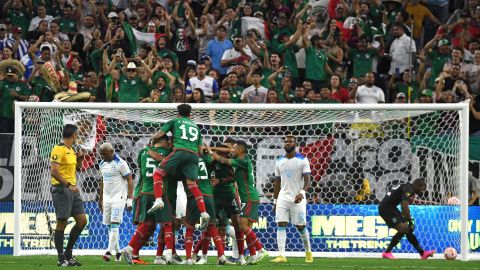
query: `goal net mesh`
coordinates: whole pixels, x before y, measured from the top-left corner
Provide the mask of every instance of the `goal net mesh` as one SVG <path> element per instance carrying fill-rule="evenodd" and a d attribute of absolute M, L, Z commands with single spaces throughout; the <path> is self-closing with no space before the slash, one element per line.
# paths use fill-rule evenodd
<path fill-rule="evenodd" d="M 434 249 L 441 254 L 446 247 L 453 247 L 460 251 L 460 142 L 460 115 L 458 111 L 344 110 L 246 110 L 236 106 L 230 110 L 194 110 L 192 118 L 200 127 L 205 143 L 214 146 L 221 144 L 228 137 L 245 140 L 249 145 L 249 155 L 254 164 L 256 187 L 261 195 L 260 218 L 254 229 L 267 250 L 277 251 L 275 215 L 272 210 L 274 170 L 275 160 L 284 154 L 282 138 L 289 133 L 297 136 L 298 151 L 310 160 L 313 180 L 307 194 L 307 225 L 311 238 L 312 251 L 324 253 L 343 252 L 360 254 L 378 253 L 385 249 L 395 232 L 387 227 L 378 213 L 377 205 L 390 187 L 421 177 L 426 179 L 427 191 L 411 202 L 412 215 L 416 220 L 415 233 L 424 249 Z M 79 109 L 22 109 L 21 232 L 21 253 L 55 253 L 52 238 L 55 226 L 55 215 L 51 198 L 49 156 L 52 147 L 61 141 L 63 124 L 72 123 L 79 127 L 77 145 L 89 152 L 77 177 L 89 223 L 77 242 L 76 248 L 87 254 L 94 250 L 106 250 L 108 243 L 108 228 L 101 224 L 102 216 L 97 203 L 101 178 L 98 170 L 99 156 L 99 145 L 106 141 L 112 143 L 120 157 L 127 161 L 137 180 L 139 165 L 135 163 L 137 155 L 163 123 L 176 116 L 176 110 L 170 109 L 161 110 Z M 295 255 L 303 255 L 303 246 L 295 227 L 288 227 L 286 250 Z M 126 212 L 120 231 L 120 246 L 126 246 L 135 228 L 131 223 L 131 214 Z M 416 250 L 404 239 L 393 252 L 413 254 Z M 180 233 L 176 248 L 183 249 L 183 239 Z M 67 240 L 69 231 L 73 225 L 73 218 L 65 231 Z M 143 249 L 156 249 L 153 238 L 151 243 Z"/>

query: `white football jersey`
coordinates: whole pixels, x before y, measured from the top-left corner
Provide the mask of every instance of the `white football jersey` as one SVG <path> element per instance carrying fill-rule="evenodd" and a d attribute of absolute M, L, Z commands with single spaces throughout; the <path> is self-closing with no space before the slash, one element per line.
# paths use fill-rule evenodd
<path fill-rule="evenodd" d="M 124 177 L 125 177 L 131 174 L 131 172 L 126 161 L 114 154 L 114 158 L 111 162 L 107 162 L 103 160 L 100 163 L 100 172 L 102 176 L 103 180 L 103 201 L 106 203 L 114 203 L 124 201 L 126 201 L 127 197 L 128 188 L 128 184 Z"/>
<path fill-rule="evenodd" d="M 303 188 L 304 182 L 303 175 L 311 173 L 309 160 L 297 152 L 293 158 L 287 158 L 284 156 L 277 160 L 275 167 L 275 175 L 281 178 L 281 189 L 278 198 L 280 200 L 285 200 L 291 202 L 295 201 L 295 196 L 300 193 Z"/>

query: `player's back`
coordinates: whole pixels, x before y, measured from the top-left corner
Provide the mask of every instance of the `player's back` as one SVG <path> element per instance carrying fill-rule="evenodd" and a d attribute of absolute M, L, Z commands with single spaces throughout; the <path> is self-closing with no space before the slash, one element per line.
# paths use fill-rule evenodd
<path fill-rule="evenodd" d="M 128 190 L 127 185 L 127 181 L 123 178 L 130 174 L 130 170 L 126 161 L 122 159 L 116 154 L 114 154 L 113 160 L 109 162 L 102 160 L 99 165 L 101 174 L 103 179 L 103 197 L 104 201 L 109 202 L 116 202 L 121 201 L 126 199 Z"/>
<path fill-rule="evenodd" d="M 179 117 L 169 121 L 162 126 L 161 130 L 166 132 L 170 131 L 173 135 L 173 144 L 175 149 L 183 149 L 192 152 L 197 153 L 202 141 L 201 136 L 200 130 L 196 124 L 188 117 Z"/>
<path fill-rule="evenodd" d="M 389 207 L 397 207 L 403 200 L 407 200 L 409 198 L 414 194 L 414 190 L 412 184 L 408 183 L 402 183 L 404 184 L 399 184 L 391 187 L 382 200 L 379 206 L 384 208 Z"/>
<path fill-rule="evenodd" d="M 213 188 L 210 182 L 209 172 L 208 171 L 207 167 L 207 163 L 211 163 L 211 157 L 209 156 L 200 156 L 199 158 L 198 171 L 198 185 L 200 190 L 204 196 L 214 197 L 213 196 Z"/>
<path fill-rule="evenodd" d="M 303 176 L 305 174 L 310 174 L 310 165 L 308 159 L 299 153 L 296 153 L 294 157 L 288 158 L 284 156 L 278 159 L 275 166 L 276 171 L 275 172 L 277 176 L 280 176 L 281 180 L 281 189 L 278 198 L 283 199 L 289 201 L 294 201 L 296 196 L 303 188 L 304 181 Z"/>
<path fill-rule="evenodd" d="M 153 194 L 153 174 L 155 170 L 159 163 L 149 155 L 148 150 L 151 150 L 161 155 L 166 157 L 170 154 L 171 150 L 170 148 L 158 147 L 150 147 L 145 149 L 145 151 L 141 152 L 139 156 L 140 175 L 143 180 L 143 184 L 141 192 L 143 194 Z"/>

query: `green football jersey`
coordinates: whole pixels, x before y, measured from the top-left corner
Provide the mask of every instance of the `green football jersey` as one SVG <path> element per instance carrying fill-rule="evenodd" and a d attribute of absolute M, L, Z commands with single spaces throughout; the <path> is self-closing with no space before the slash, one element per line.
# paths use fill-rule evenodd
<path fill-rule="evenodd" d="M 211 162 L 211 156 L 201 156 L 199 157 L 198 170 L 198 184 L 199 188 L 204 196 L 214 197 L 213 196 L 213 189 L 211 185 L 210 180 L 209 173 L 207 167 L 207 163 Z"/>
<path fill-rule="evenodd" d="M 259 202 L 259 195 L 256 189 L 255 184 L 252 162 L 246 155 L 243 159 L 235 158 L 231 159 L 231 163 L 235 170 L 234 178 L 237 184 L 239 193 L 242 203 L 246 203 L 248 201 L 255 202 Z"/>
<path fill-rule="evenodd" d="M 160 129 L 166 133 L 170 131 L 173 135 L 173 141 L 174 149 L 184 149 L 192 152 L 197 154 L 199 147 L 202 143 L 202 139 L 201 135 L 200 130 L 196 124 L 191 120 L 187 117 L 179 117 L 166 122 Z"/>
<path fill-rule="evenodd" d="M 232 182 L 234 175 L 234 171 L 232 167 L 222 164 L 220 162 L 216 162 L 212 164 L 212 170 L 215 174 L 215 178 L 219 179 L 219 183 L 215 186 L 214 190 L 215 194 L 236 192 L 236 188 L 233 181 Z M 230 182 L 225 182 L 227 181 L 232 181 Z"/>
<path fill-rule="evenodd" d="M 140 151 L 137 163 L 140 167 L 140 179 L 142 179 L 142 185 L 141 194 L 153 194 L 153 174 L 155 170 L 160 163 L 156 161 L 147 153 L 150 149 L 158 153 L 163 156 L 168 156 L 172 150 L 168 148 L 156 147 L 147 147 Z"/>

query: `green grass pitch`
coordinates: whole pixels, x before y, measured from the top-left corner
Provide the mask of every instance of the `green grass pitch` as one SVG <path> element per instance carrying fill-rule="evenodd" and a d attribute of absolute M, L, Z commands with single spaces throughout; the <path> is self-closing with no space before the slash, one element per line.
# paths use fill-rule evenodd
<path fill-rule="evenodd" d="M 467 262 L 439 260 L 402 260 L 390 261 L 382 259 L 345 259 L 315 258 L 314 264 L 306 264 L 303 258 L 289 258 L 288 263 L 282 264 L 275 264 L 270 262 L 271 258 L 267 258 L 257 265 L 239 266 L 235 265 L 221 266 L 214 265 L 214 258 L 210 257 L 208 265 L 195 265 L 191 266 L 179 265 L 128 265 L 124 262 L 104 262 L 100 256 L 79 256 L 78 259 L 83 265 L 80 269 L 95 269 L 106 270 L 113 269 L 117 270 L 124 269 L 158 269 L 158 267 L 165 270 L 172 269 L 189 269 L 202 270 L 219 269 L 229 270 L 251 268 L 249 269 L 286 270 L 318 270 L 359 270 L 366 269 L 370 270 L 377 269 L 395 270 L 396 269 L 403 270 L 407 269 L 416 270 L 428 269 L 429 270 L 464 270 L 480 270 L 480 263 L 473 261 Z M 6 256 L 0 255 L 0 269 L 5 270 L 13 269 L 17 270 L 30 269 L 59 269 L 56 265 L 56 256 L 28 256 L 20 257 Z M 153 261 L 153 257 L 142 257 L 149 261 Z"/>

